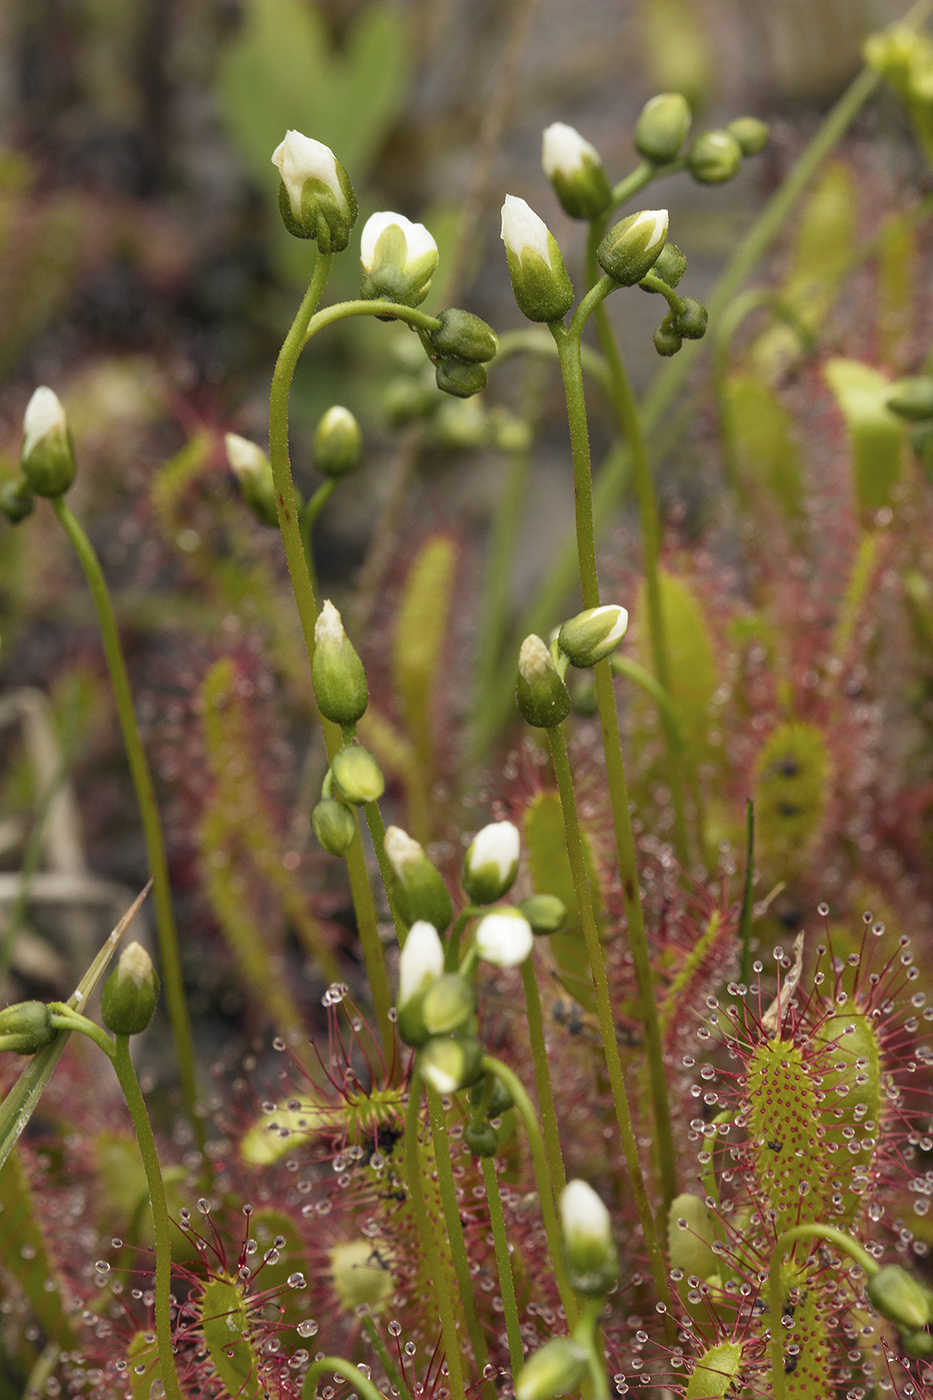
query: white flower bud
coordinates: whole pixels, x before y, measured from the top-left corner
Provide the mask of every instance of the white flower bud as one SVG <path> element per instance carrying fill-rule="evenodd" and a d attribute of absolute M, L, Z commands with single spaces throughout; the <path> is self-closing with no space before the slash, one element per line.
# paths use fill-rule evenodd
<path fill-rule="evenodd" d="M 396 877 L 393 895 L 399 913 L 408 925 L 425 920 L 439 930 L 447 929 L 453 915 L 453 906 L 450 894 L 443 877 L 426 855 L 420 844 L 395 825 L 386 829 L 384 840 L 384 851 Z"/>
<path fill-rule="evenodd" d="M 444 950 L 438 933 L 434 926 L 423 920 L 418 920 L 411 927 L 400 955 L 399 966 L 399 985 L 397 1005 L 400 1010 L 416 996 L 427 990 L 444 973 Z"/>
<path fill-rule="evenodd" d="M 437 243 L 425 226 L 411 221 L 399 214 L 383 211 L 372 214 L 363 229 L 361 239 L 362 299 L 387 299 L 405 306 L 416 307 L 425 299 L 438 259 Z"/>
<path fill-rule="evenodd" d="M 548 322 L 562 318 L 573 304 L 573 289 L 558 244 L 545 224 L 523 199 L 507 195 L 502 207 L 501 224 L 501 237 L 505 245 L 510 277 L 516 300 L 524 315 L 534 321 Z"/>
<path fill-rule="evenodd" d="M 573 1287 L 587 1294 L 605 1293 L 618 1276 L 618 1258 L 612 1232 L 609 1214 L 604 1204 L 588 1184 L 575 1178 L 562 1191 L 559 1203 L 568 1277 Z"/>
<path fill-rule="evenodd" d="M 297 237 L 315 239 L 322 253 L 340 252 L 345 248 L 357 216 L 357 201 L 345 171 L 328 146 L 291 129 L 272 155 L 272 160 L 281 173 L 280 208 L 287 229 Z"/>
<path fill-rule="evenodd" d="M 668 210 L 645 210 L 628 217 L 610 229 L 599 245 L 597 257 L 602 270 L 621 285 L 630 286 L 640 281 L 651 269 L 661 252 L 667 239 L 669 220 Z"/>
<path fill-rule="evenodd" d="M 519 831 L 511 822 L 503 821 L 487 825 L 477 833 L 466 854 L 462 882 L 463 887 L 472 902 L 482 904 L 492 903 L 501 898 L 513 884 L 517 873 L 520 849 Z"/>
<path fill-rule="evenodd" d="M 486 915 L 480 922 L 476 930 L 475 945 L 480 957 L 485 961 L 502 968 L 516 966 L 523 962 L 531 952 L 533 944 L 533 933 L 530 923 L 517 909 L 503 908 Z"/>
<path fill-rule="evenodd" d="M 224 440 L 229 464 L 239 482 L 244 501 L 263 524 L 278 528 L 278 522 L 271 464 L 267 456 L 258 445 L 234 433 L 227 433 Z"/>
<path fill-rule="evenodd" d="M 542 164 L 545 174 L 554 187 L 566 212 L 573 218 L 594 219 L 607 208 L 611 198 L 611 190 L 598 151 L 571 126 L 558 122 L 549 126 L 543 133 Z"/>
<path fill-rule="evenodd" d="M 560 648 L 575 667 L 586 668 L 594 666 L 614 651 L 628 628 L 628 613 L 624 607 L 609 604 L 586 610 L 563 624 L 560 630 L 558 641 Z"/>
<path fill-rule="evenodd" d="M 23 474 L 31 490 L 41 497 L 56 497 L 64 494 L 74 481 L 75 464 L 67 420 L 63 406 L 54 391 L 44 385 L 35 390 L 26 409 L 23 422 L 24 436 L 21 460 Z"/>

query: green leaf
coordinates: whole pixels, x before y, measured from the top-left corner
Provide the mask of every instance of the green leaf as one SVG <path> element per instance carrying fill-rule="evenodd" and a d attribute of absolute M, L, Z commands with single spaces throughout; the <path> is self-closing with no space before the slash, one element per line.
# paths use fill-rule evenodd
<path fill-rule="evenodd" d="M 670 661 L 670 694 L 686 749 L 696 758 L 704 755 L 709 724 L 709 710 L 717 685 L 716 661 L 702 606 L 686 582 L 662 571 L 659 576 L 662 612 Z M 643 584 L 639 591 L 636 611 L 642 665 L 652 670 L 645 590 Z"/>
<path fill-rule="evenodd" d="M 858 361 L 840 358 L 829 360 L 824 372 L 846 421 L 853 454 L 853 473 L 859 511 L 869 514 L 890 505 L 893 488 L 902 475 L 903 424 L 886 405 L 891 385 L 881 372 Z"/>
<path fill-rule="evenodd" d="M 64 1307 L 61 1281 L 55 1259 L 48 1249 L 36 1210 L 32 1190 L 19 1154 L 15 1152 L 10 1155 L 5 1169 L 0 1175 L 0 1264 L 17 1280 L 26 1296 L 39 1323 L 47 1337 L 63 1350 L 75 1346 L 75 1337 Z"/>
<path fill-rule="evenodd" d="M 261 1400 L 263 1393 L 260 1358 L 251 1339 L 249 1319 L 245 1301 L 234 1283 L 224 1278 L 212 1278 L 204 1288 L 201 1323 L 211 1361 L 230 1396 L 242 1400 Z"/>
<path fill-rule="evenodd" d="M 792 419 L 772 386 L 760 372 L 753 370 L 730 374 L 724 386 L 724 423 L 735 479 L 734 484 L 744 503 L 753 510 L 771 502 L 775 503 L 788 524 L 796 523 L 803 514 L 803 467 L 800 449 L 794 435 Z"/>

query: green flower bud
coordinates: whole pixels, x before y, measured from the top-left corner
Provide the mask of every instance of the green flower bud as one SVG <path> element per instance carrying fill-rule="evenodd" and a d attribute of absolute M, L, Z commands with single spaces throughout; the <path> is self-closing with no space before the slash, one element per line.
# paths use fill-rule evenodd
<path fill-rule="evenodd" d="M 101 999 L 101 1016 L 106 1027 L 116 1034 L 127 1035 L 139 1034 L 147 1028 L 151 1021 L 159 995 L 160 981 L 148 953 L 139 943 L 133 941 L 122 950 L 117 966 L 104 987 Z"/>
<path fill-rule="evenodd" d="M 509 906 L 493 910 L 482 918 L 477 927 L 475 937 L 475 947 L 481 959 L 495 966 L 506 968 L 516 966 L 525 961 L 532 951 L 533 937 L 531 925 L 518 909 Z"/>
<path fill-rule="evenodd" d="M 278 529 L 278 519 L 271 463 L 265 453 L 254 443 L 234 433 L 227 433 L 224 440 L 229 464 L 237 478 L 244 501 L 260 523 Z"/>
<path fill-rule="evenodd" d="M 334 1289 L 340 1305 L 348 1314 L 354 1315 L 363 1306 L 370 1311 L 376 1311 L 392 1296 L 396 1286 L 395 1278 L 384 1261 L 390 1247 L 377 1238 L 361 1238 L 340 1243 L 331 1249 L 330 1260 Z"/>
<path fill-rule="evenodd" d="M 488 1119 L 495 1119 L 500 1117 L 514 1105 L 514 1100 L 510 1092 L 502 1080 L 492 1075 L 492 1087 L 486 1109 Z M 470 1102 L 475 1107 L 481 1103 L 485 1089 L 485 1085 L 481 1079 L 470 1091 Z"/>
<path fill-rule="evenodd" d="M 14 525 L 27 518 L 34 508 L 34 499 L 33 492 L 24 478 L 7 479 L 0 486 L 0 512 Z"/>
<path fill-rule="evenodd" d="M 565 211 L 573 218 L 590 220 L 597 217 L 607 209 L 611 200 L 611 188 L 597 150 L 572 127 L 558 122 L 549 126 L 543 133 L 542 164 L 544 172 L 554 188 Z"/>
<path fill-rule="evenodd" d="M 561 319 L 573 305 L 574 293 L 558 244 L 541 219 L 523 199 L 507 195 L 502 208 L 501 236 L 506 248 L 507 262 L 514 295 L 521 311 L 528 319 L 538 322 L 549 322 Z"/>
<path fill-rule="evenodd" d="M 654 346 L 658 354 L 667 357 L 675 354 L 682 348 L 682 338 L 669 321 L 665 320 L 655 331 L 653 335 Z"/>
<path fill-rule="evenodd" d="M 692 114 L 686 99 L 680 93 L 665 93 L 651 98 L 644 106 L 636 123 L 634 134 L 634 145 L 641 156 L 655 164 L 661 164 L 674 159 L 680 150 L 691 124 Z"/>
<path fill-rule="evenodd" d="M 523 900 L 516 906 L 529 923 L 535 935 L 547 935 L 559 931 L 567 921 L 567 908 L 557 896 L 541 893 L 529 897 Z"/>
<path fill-rule="evenodd" d="M 918 376 L 904 379 L 895 384 L 887 401 L 887 406 L 899 416 L 912 421 L 920 421 L 933 418 L 933 376 Z"/>
<path fill-rule="evenodd" d="M 338 479 L 354 471 L 359 465 L 362 453 L 362 436 L 356 417 L 347 409 L 336 404 L 326 411 L 317 426 L 314 441 L 314 465 L 321 474 L 332 479 Z"/>
<path fill-rule="evenodd" d="M 441 932 L 449 925 L 453 915 L 452 900 L 443 877 L 425 854 L 421 845 L 397 826 L 389 826 L 385 833 L 384 850 L 396 878 L 393 895 L 399 914 L 409 926 L 420 920 L 425 920 Z"/>
<path fill-rule="evenodd" d="M 651 269 L 654 274 L 658 276 L 672 288 L 676 287 L 680 282 L 687 267 L 687 259 L 681 250 L 671 242 L 667 240 Z M 642 289 L 653 294 L 660 294 L 657 288 L 641 283 Z"/>
<path fill-rule="evenodd" d="M 608 1212 L 604 1204 L 588 1184 L 578 1178 L 568 1183 L 561 1194 L 559 1203 L 564 1244 L 564 1257 L 568 1280 L 575 1289 L 589 1296 L 606 1293 L 618 1277 L 619 1262 Z"/>
<path fill-rule="evenodd" d="M 437 243 L 424 225 L 412 222 L 400 214 L 383 211 L 372 215 L 364 226 L 361 239 L 362 300 L 385 299 L 407 307 L 416 308 L 426 297 L 438 260 Z"/>
<path fill-rule="evenodd" d="M 683 299 L 682 309 L 675 314 L 672 324 L 675 330 L 682 338 L 698 340 L 702 338 L 706 331 L 708 316 L 706 308 L 695 298 L 689 297 Z"/>
<path fill-rule="evenodd" d="M 639 282 L 652 268 L 666 242 L 668 227 L 668 212 L 664 210 L 646 210 L 630 216 L 611 228 L 601 242 L 597 251 L 597 259 L 604 272 L 620 285 L 629 286 Z"/>
<path fill-rule="evenodd" d="M 931 1319 L 927 1298 L 922 1288 L 900 1265 L 889 1265 L 881 1268 L 867 1280 L 866 1294 L 873 1307 L 886 1319 L 909 1331 L 916 1331 L 926 1326 Z"/>
<path fill-rule="evenodd" d="M 481 403 L 473 399 L 445 398 L 439 406 L 432 421 L 432 438 L 441 446 L 452 451 L 474 450 L 486 443 L 489 429 L 489 415 Z"/>
<path fill-rule="evenodd" d="M 487 1158 L 494 1156 L 498 1147 L 499 1134 L 488 1122 L 482 1123 L 471 1122 L 463 1129 L 463 1140 L 474 1157 Z"/>
<path fill-rule="evenodd" d="M 491 361 L 498 351 L 498 339 L 491 327 L 477 316 L 464 310 L 452 308 L 440 312 L 437 319 L 440 323 L 438 329 L 430 333 L 429 340 L 439 356 L 457 358 L 471 363 Z"/>
<path fill-rule="evenodd" d="M 698 182 L 711 184 L 726 182 L 737 174 L 742 162 L 742 149 L 735 137 L 728 130 L 714 130 L 703 133 L 694 140 L 689 149 L 687 160 L 689 170 Z"/>
<path fill-rule="evenodd" d="M 540 637 L 533 634 L 525 639 L 520 650 L 517 689 L 517 703 L 524 720 L 535 727 L 551 728 L 561 723 L 569 714 L 571 707 L 570 693 L 560 675 L 548 649 Z"/>
<path fill-rule="evenodd" d="M 490 413 L 494 446 L 503 453 L 516 454 L 529 452 L 533 444 L 533 435 L 529 424 L 523 419 L 512 414 L 499 404 Z"/>
<path fill-rule="evenodd" d="M 325 717 L 340 725 L 353 724 L 364 714 L 368 703 L 368 687 L 363 664 L 347 636 L 339 613 L 329 600 L 325 600 L 315 624 L 315 648 L 312 663 L 312 682 L 319 709 Z"/>
<path fill-rule="evenodd" d="M 477 363 L 469 363 L 461 359 L 453 358 L 442 358 L 437 361 L 435 371 L 436 385 L 441 391 L 459 398 L 469 398 L 483 390 L 486 386 L 488 378 L 484 365 Z"/>
<path fill-rule="evenodd" d="M 434 386 L 433 366 L 426 366 L 428 373 L 427 377 L 400 376 L 391 380 L 383 391 L 382 406 L 388 420 L 393 426 L 400 426 L 429 416 L 437 402 Z"/>
<path fill-rule="evenodd" d="M 418 1052 L 418 1067 L 425 1081 L 442 1094 L 450 1094 L 473 1084 L 482 1073 L 483 1047 L 477 1039 L 470 1037 L 449 1038 L 440 1037 L 429 1040 Z"/>
<path fill-rule="evenodd" d="M 594 666 L 614 651 L 625 634 L 628 626 L 628 614 L 626 609 L 617 605 L 604 605 L 588 609 L 563 624 L 558 635 L 558 644 L 573 666 L 583 669 Z"/>
<path fill-rule="evenodd" d="M 421 1012 L 427 991 L 444 975 L 444 950 L 436 927 L 424 920 L 418 920 L 411 926 L 399 959 L 399 983 L 397 999 L 397 1027 L 400 1038 L 406 1045 L 423 1046 L 430 1037 Z"/>
<path fill-rule="evenodd" d="M 72 443 L 64 410 L 59 399 L 50 388 L 43 386 L 35 390 L 26 409 L 23 422 L 24 432 L 21 461 L 22 472 L 30 489 L 38 496 L 53 498 L 63 495 L 72 484 L 75 474 L 75 462 Z"/>
<path fill-rule="evenodd" d="M 912 1356 L 922 1358 L 928 1358 L 933 1355 L 933 1336 L 929 1331 L 921 1329 L 913 1332 L 901 1331 L 901 1343 L 905 1351 Z"/>
<path fill-rule="evenodd" d="M 463 890 L 473 904 L 490 904 L 502 898 L 514 882 L 518 871 L 520 840 L 518 829 L 509 821 L 490 824 L 480 830 L 467 850 L 461 882 Z"/>
<path fill-rule="evenodd" d="M 732 120 L 725 129 L 736 139 L 744 156 L 749 156 L 757 154 L 766 146 L 770 136 L 770 130 L 768 124 L 753 116 L 745 116 Z"/>
<path fill-rule="evenodd" d="M 295 237 L 316 240 L 321 254 L 336 253 L 346 248 L 358 213 L 357 199 L 346 173 L 327 146 L 291 129 L 271 157 L 281 174 L 279 197 L 280 212 L 286 227 Z"/>
<path fill-rule="evenodd" d="M 689 1193 L 683 1193 L 675 1198 L 671 1205 L 668 1218 L 668 1235 L 671 1266 L 683 1270 L 686 1275 L 695 1274 L 702 1280 L 716 1272 L 716 1258 L 711 1249 L 711 1245 L 715 1236 L 707 1208 L 699 1198 Z"/>
<path fill-rule="evenodd" d="M 425 1028 L 430 1036 L 439 1036 L 453 1033 L 461 1029 L 476 1011 L 476 996 L 473 988 L 466 979 L 455 973 L 445 973 L 428 988 L 423 997 L 421 1012 Z"/>
<path fill-rule="evenodd" d="M 51 1042 L 58 1032 L 51 1026 L 49 1008 L 45 1003 L 33 1000 L 14 1004 L 0 1010 L 0 1051 L 8 1051 L 19 1054 L 32 1054 Z"/>
<path fill-rule="evenodd" d="M 374 756 L 359 744 L 344 745 L 335 755 L 330 769 L 333 784 L 334 794 L 352 805 L 362 805 L 377 800 L 383 794 L 385 787 L 384 777 Z"/>
<path fill-rule="evenodd" d="M 311 813 L 311 823 L 314 834 L 323 849 L 333 856 L 340 857 L 345 856 L 357 834 L 356 820 L 351 808 L 344 803 L 334 798 L 327 798 L 316 804 Z"/>
<path fill-rule="evenodd" d="M 553 1338 L 532 1355 L 521 1371 L 515 1384 L 515 1400 L 554 1400 L 558 1397 L 571 1395 L 576 1391 L 587 1370 L 587 1350 L 569 1337 Z"/>

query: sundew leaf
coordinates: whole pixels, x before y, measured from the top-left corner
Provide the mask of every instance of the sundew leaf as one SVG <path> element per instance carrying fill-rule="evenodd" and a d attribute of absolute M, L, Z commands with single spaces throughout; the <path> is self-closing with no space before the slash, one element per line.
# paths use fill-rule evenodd
<path fill-rule="evenodd" d="M 263 1389 L 261 1378 L 261 1362 L 250 1335 L 249 1319 L 245 1302 L 234 1282 L 221 1278 L 213 1278 L 205 1285 L 202 1303 L 201 1325 L 211 1362 L 230 1396 L 242 1400 L 261 1400 Z"/>
<path fill-rule="evenodd" d="M 805 856 L 807 847 L 819 830 L 825 807 L 829 765 L 825 740 L 820 731 L 808 723 L 790 722 L 776 727 L 758 757 L 755 796 L 756 838 L 759 855 L 764 865 L 794 869 Z"/>
<path fill-rule="evenodd" d="M 28 1300 L 38 1322 L 49 1339 L 63 1350 L 75 1345 L 74 1333 L 64 1306 L 61 1281 L 55 1261 L 47 1246 L 36 1209 L 33 1194 L 22 1162 L 17 1152 L 13 1152 L 0 1176 L 0 1260 L 5 1270 L 17 1280 Z"/>
<path fill-rule="evenodd" d="M 126 1352 L 127 1366 L 124 1383 L 130 1387 L 127 1393 L 132 1400 L 149 1400 L 154 1380 L 161 1379 L 158 1350 L 154 1333 L 141 1331 L 135 1334 L 131 1340 Z"/>
<path fill-rule="evenodd" d="M 743 1353 L 742 1345 L 737 1342 L 724 1342 L 715 1345 L 707 1350 L 696 1364 L 692 1373 L 685 1392 L 685 1400 L 717 1400 L 726 1396 L 739 1372 Z"/>
<path fill-rule="evenodd" d="M 834 357 L 826 366 L 824 373 L 846 421 L 853 455 L 853 473 L 858 509 L 866 516 L 891 504 L 893 488 L 902 476 L 903 430 L 902 423 L 886 404 L 891 385 L 881 372 L 858 361 Z"/>
<path fill-rule="evenodd" d="M 724 429 L 728 442 L 735 486 L 745 504 L 761 513 L 761 504 L 773 501 L 787 524 L 795 524 L 802 517 L 804 504 L 802 455 L 794 434 L 792 418 L 768 380 L 759 372 L 753 369 L 732 373 L 726 380 L 724 398 Z"/>
<path fill-rule="evenodd" d="M 701 604 L 685 581 L 663 571 L 659 575 L 662 613 L 670 662 L 670 691 L 684 743 L 694 761 L 704 754 L 710 721 L 709 713 L 717 685 L 717 673 L 712 641 Z M 637 614 L 640 659 L 647 668 L 652 669 L 649 625 L 644 585 L 638 591 Z"/>

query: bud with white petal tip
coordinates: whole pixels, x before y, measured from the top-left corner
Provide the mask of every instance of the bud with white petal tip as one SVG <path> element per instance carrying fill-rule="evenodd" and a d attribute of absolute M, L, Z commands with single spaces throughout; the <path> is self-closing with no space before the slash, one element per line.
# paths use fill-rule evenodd
<path fill-rule="evenodd" d="M 317 839 L 325 851 L 336 857 L 345 856 L 357 834 L 356 819 L 350 807 L 335 798 L 325 798 L 316 804 L 311 813 L 311 825 Z"/>
<path fill-rule="evenodd" d="M 397 1001 L 397 1025 L 399 1034 L 404 1043 L 416 1046 L 423 1045 L 430 1036 L 422 1017 L 422 1005 L 427 992 L 444 974 L 444 949 L 436 927 L 424 920 L 418 920 L 411 926 L 399 959 L 399 983 Z"/>
<path fill-rule="evenodd" d="M 334 405 L 325 412 L 317 426 L 314 441 L 314 465 L 322 475 L 335 480 L 354 471 L 359 464 L 362 453 L 362 436 L 356 417 L 345 407 Z"/>
<path fill-rule="evenodd" d="M 634 135 L 634 146 L 644 158 L 655 164 L 662 164 L 674 159 L 678 154 L 689 129 L 692 118 L 691 110 L 685 98 L 679 93 L 665 93 L 653 97 L 646 103 L 637 120 Z"/>
<path fill-rule="evenodd" d="M 540 637 L 531 634 L 523 643 L 520 651 L 516 697 L 519 710 L 527 722 L 535 727 L 552 728 L 560 724 L 570 712 L 572 703 L 569 691 L 558 671 L 550 652 Z"/>
<path fill-rule="evenodd" d="M 557 1400 L 557 1397 L 570 1395 L 575 1392 L 587 1371 L 588 1353 L 584 1347 L 569 1337 L 557 1337 L 550 1340 L 531 1356 L 521 1371 L 515 1383 L 515 1400 Z"/>
<path fill-rule="evenodd" d="M 742 149 L 735 136 L 726 130 L 712 130 L 704 133 L 697 137 L 691 145 L 687 157 L 688 170 L 699 183 L 721 183 L 730 180 L 737 174 L 742 162 Z"/>
<path fill-rule="evenodd" d="M 619 605 L 603 605 L 584 611 L 563 624 L 558 635 L 558 644 L 573 666 L 583 669 L 594 666 L 613 652 L 625 634 L 628 626 L 628 611 Z"/>
<path fill-rule="evenodd" d="M 33 1000 L 12 1004 L 0 1010 L 0 1050 L 25 1055 L 34 1053 L 55 1039 L 57 1032 L 51 1024 L 49 1007 L 43 1002 Z"/>
<path fill-rule="evenodd" d="M 544 223 L 523 199 L 507 195 L 502 207 L 501 237 L 505 245 L 510 278 L 514 294 L 520 309 L 527 318 L 536 322 L 549 322 L 561 319 L 573 305 L 574 293 L 558 244 Z"/>
<path fill-rule="evenodd" d="M 588 1184 L 578 1178 L 569 1182 L 561 1193 L 559 1204 L 564 1244 L 564 1257 L 568 1280 L 575 1289 L 588 1295 L 599 1295 L 607 1292 L 618 1277 L 619 1260 L 612 1234 L 610 1216 L 604 1204 Z"/>
<path fill-rule="evenodd" d="M 364 226 L 361 239 L 362 300 L 385 299 L 407 307 L 416 308 L 426 297 L 438 259 L 437 243 L 425 226 L 392 212 L 382 211 L 372 215 Z"/>
<path fill-rule="evenodd" d="M 280 211 L 286 227 L 293 236 L 315 240 L 322 254 L 336 253 L 346 248 L 358 211 L 357 200 L 345 170 L 327 146 L 291 129 L 272 155 L 272 160 L 282 176 L 279 194 Z"/>
<path fill-rule="evenodd" d="M 278 528 L 278 519 L 271 463 L 265 453 L 254 443 L 235 433 L 227 433 L 224 440 L 229 464 L 237 478 L 244 501 L 259 521 L 268 526 Z"/>
<path fill-rule="evenodd" d="M 467 850 L 461 884 L 471 902 L 477 904 L 490 904 L 500 899 L 511 887 L 517 875 L 520 849 L 520 838 L 518 830 L 511 822 L 504 821 L 490 824 L 480 830 Z"/>
<path fill-rule="evenodd" d="M 516 906 L 528 921 L 535 935 L 548 935 L 559 931 L 567 921 L 567 910 L 565 904 L 555 895 L 540 893 L 526 898 Z"/>
<path fill-rule="evenodd" d="M 668 229 L 668 210 L 645 210 L 628 217 L 611 228 L 601 242 L 597 251 L 597 259 L 604 272 L 620 285 L 629 286 L 639 282 L 652 268 L 665 245 Z"/>
<path fill-rule="evenodd" d="M 449 925 L 453 915 L 452 899 L 442 876 L 425 854 L 422 846 L 399 827 L 390 825 L 385 832 L 384 851 L 396 878 L 393 890 L 393 897 L 400 916 L 410 925 L 424 919 L 441 931 Z"/>
<path fill-rule="evenodd" d="M 558 122 L 550 125 L 543 133 L 542 164 L 545 174 L 552 184 L 565 211 L 573 218 L 590 220 L 597 217 L 605 211 L 611 201 L 611 188 L 598 151 L 571 126 Z"/>
<path fill-rule="evenodd" d="M 441 1094 L 450 1094 L 474 1084 L 482 1073 L 483 1047 L 479 1041 L 472 1037 L 461 1037 L 451 1038 L 437 1037 L 430 1039 L 418 1052 L 418 1067 L 425 1081 Z"/>
<path fill-rule="evenodd" d="M 116 1034 L 127 1036 L 142 1033 L 150 1024 L 159 995 L 160 982 L 148 952 L 135 940 L 123 949 L 116 967 L 104 987 L 101 999 L 101 1017 L 106 1027 Z"/>
<path fill-rule="evenodd" d="M 345 746 L 335 754 L 331 764 L 330 775 L 334 795 L 353 805 L 363 805 L 378 800 L 385 790 L 385 781 L 377 760 L 367 749 L 357 743 Z"/>
<path fill-rule="evenodd" d="M 480 958 L 493 965 L 503 968 L 516 966 L 525 961 L 533 948 L 533 932 L 530 923 L 517 908 L 507 906 L 490 912 L 481 919 L 475 932 L 475 948 Z"/>
<path fill-rule="evenodd" d="M 66 416 L 62 405 L 54 391 L 44 385 L 35 390 L 26 409 L 23 422 L 24 436 L 21 459 L 21 467 L 28 486 L 36 495 L 53 498 L 63 495 L 72 484 L 75 474 L 75 460 Z"/>
<path fill-rule="evenodd" d="M 312 682 L 319 709 L 325 717 L 340 725 L 353 724 L 364 714 L 368 703 L 368 687 L 364 667 L 356 651 L 345 632 L 339 612 L 329 600 L 325 600 L 315 624 L 315 648 L 312 663 Z"/>

